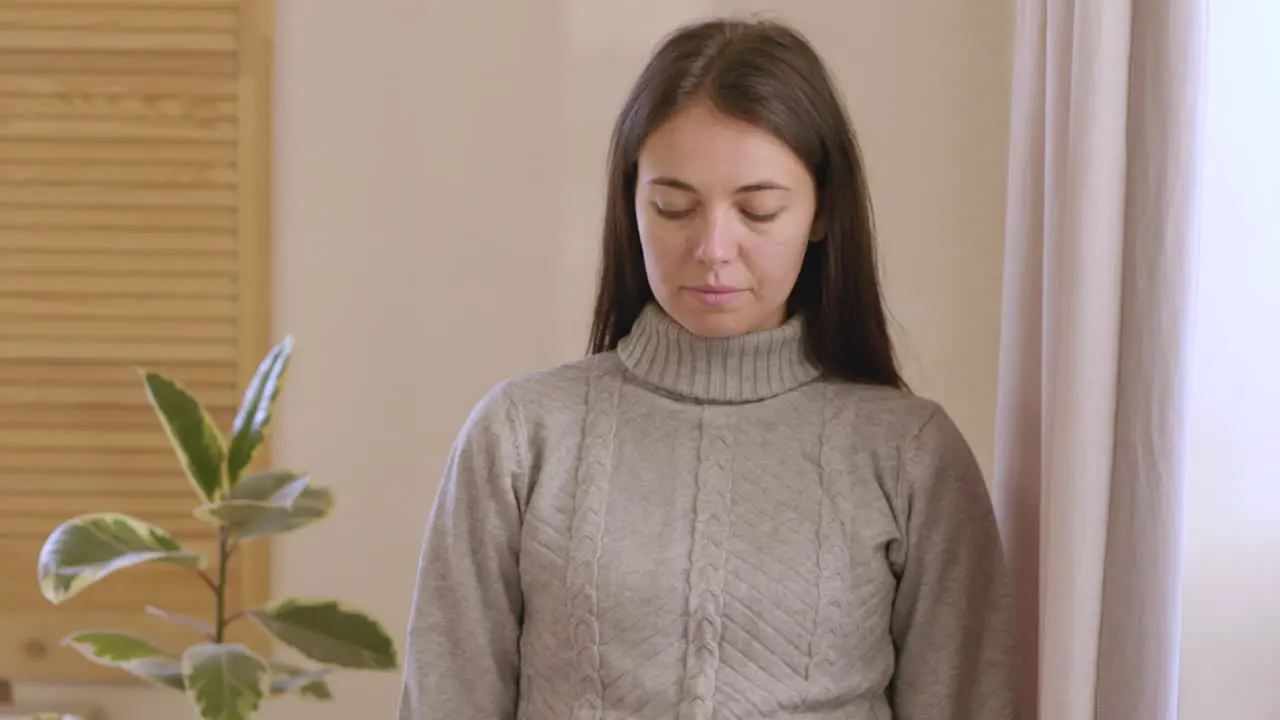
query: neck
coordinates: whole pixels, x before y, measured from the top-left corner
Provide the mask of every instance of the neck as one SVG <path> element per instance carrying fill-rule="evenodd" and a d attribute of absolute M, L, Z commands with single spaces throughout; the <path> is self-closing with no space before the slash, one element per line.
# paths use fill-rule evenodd
<path fill-rule="evenodd" d="M 727 338 L 709 338 L 693 334 L 669 316 L 655 303 L 650 303 L 636 321 L 630 333 L 619 343 L 618 354 L 629 371 L 642 381 L 675 396 L 696 401 L 729 403 L 758 401 L 795 389 L 816 379 L 822 372 L 806 357 L 800 316 L 793 317 L 778 328 Z"/>

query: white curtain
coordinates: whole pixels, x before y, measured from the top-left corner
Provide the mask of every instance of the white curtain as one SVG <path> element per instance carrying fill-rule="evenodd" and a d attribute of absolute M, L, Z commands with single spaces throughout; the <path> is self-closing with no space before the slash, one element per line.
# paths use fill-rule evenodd
<path fill-rule="evenodd" d="M 1203 24 L 1201 0 L 1020 0 L 1018 8 L 994 489 L 1014 572 L 1021 665 L 1022 720 L 1172 720 L 1176 717 L 1182 520 L 1185 472 L 1184 408 L 1198 111 Z"/>

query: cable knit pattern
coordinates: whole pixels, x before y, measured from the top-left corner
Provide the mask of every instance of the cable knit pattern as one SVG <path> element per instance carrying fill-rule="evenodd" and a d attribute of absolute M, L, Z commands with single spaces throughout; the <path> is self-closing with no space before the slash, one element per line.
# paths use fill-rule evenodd
<path fill-rule="evenodd" d="M 732 471 L 732 438 L 731 417 L 722 408 L 708 407 L 702 411 L 700 460 L 697 477 L 697 498 L 695 508 L 688 608 L 688 639 L 683 700 L 678 716 L 680 720 L 711 720 L 716 684 L 716 674 L 720 658 L 721 623 L 725 580 L 726 549 L 725 545 L 730 526 Z"/>
<path fill-rule="evenodd" d="M 427 526 L 406 646 L 400 720 L 1013 720 L 1008 588 L 995 520 L 977 464 L 955 425 L 937 404 L 895 389 L 858 385 L 828 378 L 805 356 L 802 323 L 796 317 L 778 328 L 731 339 L 698 338 L 651 304 L 615 351 L 507 380 L 480 400 L 455 441 Z"/>
<path fill-rule="evenodd" d="M 841 647 L 839 642 L 846 633 L 846 624 L 857 611 L 845 607 L 848 562 L 847 533 L 844 519 L 848 517 L 850 504 L 843 478 L 847 477 L 849 469 L 837 435 L 841 428 L 837 418 L 838 409 L 836 394 L 829 389 L 823 397 L 820 455 L 822 497 L 819 512 L 818 530 L 819 552 L 818 602 L 807 673 L 811 692 L 824 679 L 834 677 L 836 655 Z"/>
<path fill-rule="evenodd" d="M 567 582 L 569 627 L 579 682 L 579 697 L 574 709 L 573 720 L 595 720 L 601 717 L 603 691 L 600 675 L 600 637 L 597 613 L 597 575 L 613 451 L 615 410 L 618 399 L 618 376 L 605 374 L 596 366 L 590 375 L 582 435 L 582 451 L 574 497 L 574 507 L 570 538 L 570 557 Z"/>

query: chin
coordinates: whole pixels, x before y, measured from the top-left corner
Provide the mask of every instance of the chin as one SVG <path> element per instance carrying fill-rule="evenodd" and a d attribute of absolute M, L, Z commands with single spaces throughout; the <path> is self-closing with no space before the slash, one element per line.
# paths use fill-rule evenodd
<path fill-rule="evenodd" d="M 678 323 L 696 335 L 711 338 L 728 338 L 742 335 L 776 326 L 763 322 L 755 314 L 733 309 L 720 309 L 692 308 L 684 306 L 671 315 Z"/>
<path fill-rule="evenodd" d="M 729 338 L 739 336 L 749 332 L 747 324 L 735 322 L 727 322 L 718 318 L 697 318 L 690 322 L 681 322 L 685 327 L 695 334 L 703 337 L 714 338 Z"/>

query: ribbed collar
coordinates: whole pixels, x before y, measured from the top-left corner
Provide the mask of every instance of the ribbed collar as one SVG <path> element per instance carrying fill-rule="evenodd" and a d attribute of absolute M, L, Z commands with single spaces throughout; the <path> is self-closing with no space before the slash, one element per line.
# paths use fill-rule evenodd
<path fill-rule="evenodd" d="M 730 338 L 709 338 L 696 335 L 677 323 L 656 304 L 650 303 L 642 312 L 629 334 L 619 343 L 618 354 L 625 366 L 640 379 L 676 396 L 698 401 L 719 402 L 752 402 L 775 396 L 809 383 L 821 374 L 821 370 L 807 359 L 804 348 L 801 317 L 795 316 L 778 328 Z"/>

